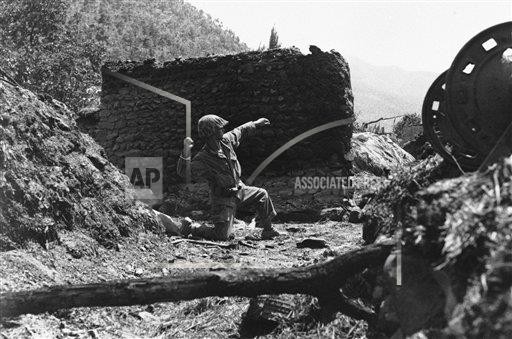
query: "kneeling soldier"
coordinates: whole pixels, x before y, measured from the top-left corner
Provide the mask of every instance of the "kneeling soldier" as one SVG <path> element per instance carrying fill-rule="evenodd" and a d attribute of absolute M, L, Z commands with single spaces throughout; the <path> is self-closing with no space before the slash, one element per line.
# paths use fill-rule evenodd
<path fill-rule="evenodd" d="M 273 204 L 266 190 L 258 187 L 246 186 L 241 180 L 241 167 L 235 152 L 241 141 L 257 127 L 271 124 L 267 118 L 261 118 L 256 121 L 246 123 L 226 133 L 224 129 L 228 121 L 216 115 L 205 115 L 198 122 L 198 135 L 205 140 L 205 145 L 191 161 L 190 150 L 193 146 L 193 140 L 187 137 L 184 141 L 184 149 L 178 162 L 177 169 L 179 175 L 185 178 L 187 162 L 190 162 L 191 176 L 194 181 L 205 180 L 209 183 L 210 197 L 214 227 L 203 225 L 194 228 L 186 222 L 181 231 L 185 235 L 190 234 L 216 240 L 227 240 L 232 234 L 233 222 L 237 206 L 255 206 L 257 214 L 256 219 L 256 227 L 262 228 L 262 239 L 270 239 L 281 234 L 272 227 L 271 220 L 276 214 Z"/>

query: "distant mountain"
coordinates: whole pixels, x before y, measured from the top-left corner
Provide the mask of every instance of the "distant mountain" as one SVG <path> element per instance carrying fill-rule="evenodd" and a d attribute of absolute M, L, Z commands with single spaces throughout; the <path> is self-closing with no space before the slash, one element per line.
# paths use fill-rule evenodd
<path fill-rule="evenodd" d="M 381 117 L 388 117 L 410 113 L 421 113 L 421 109 L 424 97 L 428 89 L 437 76 L 435 73 L 415 71 L 408 71 L 395 66 L 378 66 L 372 65 L 355 57 L 347 57 L 351 73 L 352 86 L 354 97 L 355 112 L 359 115 L 358 119 L 361 121 L 370 121 L 375 120 Z M 385 126 L 389 126 L 393 121 L 389 121 Z"/>

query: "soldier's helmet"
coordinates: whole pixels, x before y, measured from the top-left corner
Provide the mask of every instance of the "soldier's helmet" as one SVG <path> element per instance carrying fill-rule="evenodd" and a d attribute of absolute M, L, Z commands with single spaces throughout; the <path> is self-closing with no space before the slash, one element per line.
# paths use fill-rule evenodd
<path fill-rule="evenodd" d="M 198 133 L 201 138 L 206 138 L 210 136 L 215 135 L 217 128 L 222 128 L 229 123 L 228 121 L 216 115 L 210 114 L 211 115 L 206 115 L 200 118 L 198 122 Z"/>

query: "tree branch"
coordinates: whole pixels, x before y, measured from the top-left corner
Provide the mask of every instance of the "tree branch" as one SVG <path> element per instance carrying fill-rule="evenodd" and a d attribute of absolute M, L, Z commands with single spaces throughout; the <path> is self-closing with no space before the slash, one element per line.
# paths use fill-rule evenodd
<path fill-rule="evenodd" d="M 69 286 L 65 285 L 43 288 L 31 291 L 9 292 L 0 294 L 0 318 L 29 313 L 40 313 L 65 308 L 99 306 L 121 306 L 193 299 L 214 296 L 235 296 L 252 297 L 268 294 L 307 294 L 319 297 L 325 301 L 332 295 L 338 306 L 334 308 L 360 319 L 369 319 L 373 317 L 372 313 L 350 303 L 340 293 L 339 289 L 347 279 L 368 267 L 382 265 L 395 244 L 389 243 L 385 244 L 375 244 L 346 253 L 324 263 L 298 268 L 278 270 L 272 269 L 254 269 L 201 272 L 193 272 L 167 277 L 111 281 L 109 282 Z"/>

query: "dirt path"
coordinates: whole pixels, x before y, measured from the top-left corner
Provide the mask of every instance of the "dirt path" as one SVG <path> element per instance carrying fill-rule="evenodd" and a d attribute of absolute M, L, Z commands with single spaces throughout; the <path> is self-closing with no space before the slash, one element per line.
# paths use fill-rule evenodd
<path fill-rule="evenodd" d="M 239 240 L 257 234 L 257 230 L 242 227 L 236 230 L 235 248 L 229 249 L 183 242 L 175 243 L 179 238 L 160 236 L 150 233 L 138 233 L 126 238 L 118 248 L 110 250 L 97 246 L 90 239 L 79 233 L 64 234 L 61 238 L 62 245 L 53 245 L 47 251 L 35 244 L 27 249 L 0 253 L 0 269 L 3 273 L 0 285 L 1 291 L 31 289 L 44 285 L 88 283 L 108 280 L 168 275 L 184 270 L 217 270 L 229 268 L 269 268 L 302 266 L 327 260 L 334 255 L 356 248 L 361 245 L 361 225 L 328 221 L 314 224 L 276 224 L 279 230 L 288 232 L 286 236 L 267 241 Z M 40 315 L 25 315 L 2 324 L 0 330 L 3 337 L 60 337 L 101 338 L 108 337 L 121 338 L 144 337 L 237 337 L 242 314 L 248 308 L 249 298 L 206 298 L 200 300 L 172 303 L 160 303 L 147 306 L 92 308 L 75 309 Z M 270 337 L 311 337 L 339 335 L 359 336 L 364 332 L 365 324 L 340 315 L 332 324 L 307 329 L 288 327 L 278 328 Z M 318 237 L 326 240 L 330 248 L 317 249 L 297 248 L 296 243 L 306 237 Z"/>

